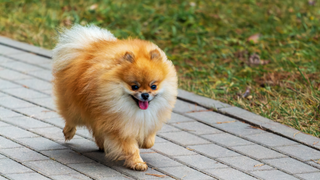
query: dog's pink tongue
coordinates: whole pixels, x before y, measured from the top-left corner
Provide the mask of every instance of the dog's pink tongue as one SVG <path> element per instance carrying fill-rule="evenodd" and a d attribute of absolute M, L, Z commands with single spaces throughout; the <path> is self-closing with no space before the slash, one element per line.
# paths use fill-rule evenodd
<path fill-rule="evenodd" d="M 139 105 L 140 109 L 145 110 L 148 108 L 148 101 L 139 101 Z"/>

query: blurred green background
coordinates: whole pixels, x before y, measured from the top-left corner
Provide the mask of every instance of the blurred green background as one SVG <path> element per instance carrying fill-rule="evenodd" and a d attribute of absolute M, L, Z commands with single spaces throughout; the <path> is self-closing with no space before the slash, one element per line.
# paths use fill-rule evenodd
<path fill-rule="evenodd" d="M 315 136 L 320 137 L 320 85 L 319 36 L 320 2 L 304 0 L 204 0 L 195 1 L 163 0 L 156 1 L 148 0 L 119 0 L 115 1 L 103 0 L 99 1 L 91 0 L 72 1 L 68 0 L 43 1 L 39 0 L 0 0 L 0 34 L 14 39 L 49 49 L 54 48 L 56 41 L 56 28 L 69 27 L 76 23 L 83 25 L 92 24 L 108 29 L 120 39 L 131 37 L 149 40 L 155 43 L 164 50 L 175 65 L 179 75 L 179 87 L 186 90 L 243 108 Z"/>

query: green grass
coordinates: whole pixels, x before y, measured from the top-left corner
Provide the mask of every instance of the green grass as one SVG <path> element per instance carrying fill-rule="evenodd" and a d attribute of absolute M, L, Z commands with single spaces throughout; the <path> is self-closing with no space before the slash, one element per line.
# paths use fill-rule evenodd
<path fill-rule="evenodd" d="M 160 1 L 144 0 L 131 1 L 127 0 L 119 0 L 115 1 L 107 0 L 98 1 L 92 0 L 68 1 L 57 0 L 53 1 L 27 0 L 6 1 L 0 0 L 0 34 L 5 36 L 49 49 L 53 48 L 55 44 L 55 28 L 68 27 L 75 22 L 84 25 L 90 23 L 109 29 L 119 38 L 135 37 L 152 41 L 159 45 L 165 51 L 176 66 L 179 74 L 179 87 L 186 90 L 231 104 L 248 110 L 315 136 L 320 137 L 320 62 L 318 58 L 320 51 L 320 28 L 319 24 L 320 16 L 320 2 L 316 3 L 315 6 L 309 5 L 307 0 L 302 1 L 294 0 L 224 0 L 218 1 L 208 0 L 184 1 L 164 0 Z M 254 53 L 259 54 L 262 60 L 269 60 L 269 64 L 253 66 L 247 63 L 248 57 Z M 246 40 L 251 36 L 257 33 L 261 35 L 257 43 Z M 242 95 L 249 86 L 252 93 L 246 98 L 242 98 Z"/>

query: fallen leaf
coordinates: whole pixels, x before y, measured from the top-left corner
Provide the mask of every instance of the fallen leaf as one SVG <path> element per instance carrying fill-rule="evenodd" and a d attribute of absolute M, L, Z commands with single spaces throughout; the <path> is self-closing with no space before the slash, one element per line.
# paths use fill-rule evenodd
<path fill-rule="evenodd" d="M 95 10 L 98 6 L 98 4 L 94 4 L 92 5 L 91 5 L 89 9 L 91 10 Z"/>
<path fill-rule="evenodd" d="M 23 85 L 23 87 L 29 89 L 29 87 L 25 85 Z"/>
<path fill-rule="evenodd" d="M 315 142 L 312 144 L 315 145 L 319 143 L 319 141 Z"/>
<path fill-rule="evenodd" d="M 250 92 L 251 88 L 249 87 L 248 86 L 245 92 L 242 96 L 243 98 L 247 98 L 250 94 Z"/>
<path fill-rule="evenodd" d="M 297 132 L 292 136 L 294 137 L 301 132 Z"/>
<path fill-rule="evenodd" d="M 212 109 L 208 109 L 206 110 L 196 110 L 185 112 L 188 113 L 201 112 L 214 111 Z"/>
<path fill-rule="evenodd" d="M 316 1 L 314 0 L 309 0 L 308 3 L 310 6 L 315 6 Z"/>
<path fill-rule="evenodd" d="M 311 158 L 312 161 L 318 164 L 320 164 L 320 159 L 317 161 L 316 161 L 312 159 Z"/>
<path fill-rule="evenodd" d="M 237 122 L 235 120 L 233 121 L 228 121 L 222 122 L 218 122 L 215 124 L 219 124 L 230 123 Z"/>
<path fill-rule="evenodd" d="M 139 154 L 146 154 L 153 153 L 157 153 L 155 152 L 142 152 Z"/>
<path fill-rule="evenodd" d="M 268 60 L 264 60 L 260 59 L 260 56 L 254 53 L 254 54 L 251 55 L 248 60 L 248 64 L 251 65 L 263 65 L 268 64 L 271 62 Z"/>
<path fill-rule="evenodd" d="M 255 44 L 259 42 L 260 35 L 261 34 L 257 33 L 253 35 L 252 35 L 248 38 L 246 39 L 250 42 L 256 43 Z"/>
<path fill-rule="evenodd" d="M 147 173 L 145 174 L 148 175 L 158 177 L 165 177 L 166 175 L 153 174 Z"/>
<path fill-rule="evenodd" d="M 264 165 L 265 164 L 256 164 L 258 165 L 254 165 L 254 167 L 260 167 Z"/>
<path fill-rule="evenodd" d="M 187 147 L 186 149 L 190 150 L 191 151 L 195 150 Z"/>

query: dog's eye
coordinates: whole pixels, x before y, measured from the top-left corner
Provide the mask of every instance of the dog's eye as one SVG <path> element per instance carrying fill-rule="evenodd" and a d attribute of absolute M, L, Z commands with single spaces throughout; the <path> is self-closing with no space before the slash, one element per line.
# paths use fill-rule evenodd
<path fill-rule="evenodd" d="M 154 90 L 158 87 L 156 85 L 152 85 L 151 88 L 153 90 Z"/>
<path fill-rule="evenodd" d="M 132 85 L 134 86 L 131 86 L 132 90 L 138 90 L 140 88 L 136 85 Z"/>

